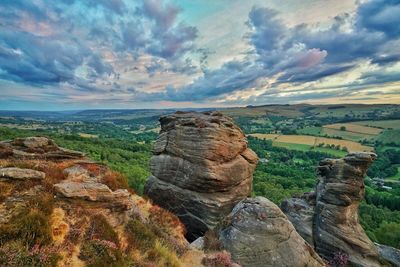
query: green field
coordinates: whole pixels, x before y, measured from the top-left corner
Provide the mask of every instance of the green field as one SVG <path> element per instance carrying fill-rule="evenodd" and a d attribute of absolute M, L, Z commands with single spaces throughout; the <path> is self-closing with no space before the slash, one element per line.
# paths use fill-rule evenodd
<path fill-rule="evenodd" d="M 384 144 L 388 144 L 392 143 L 395 144 L 400 145 L 400 129 L 396 129 L 398 130 L 386 130 L 381 134 L 379 135 L 378 140 Z"/>
<path fill-rule="evenodd" d="M 353 122 L 351 123 L 362 125 L 376 127 L 387 129 L 391 128 L 394 129 L 400 129 L 400 120 L 380 120 L 378 121 L 361 121 Z"/>
<path fill-rule="evenodd" d="M 340 157 L 344 157 L 347 153 L 348 152 L 328 148 L 320 147 L 314 147 L 310 145 L 302 144 L 296 144 L 290 143 L 278 142 L 274 141 L 272 146 L 286 148 L 288 149 L 306 152 L 307 151 L 315 151 L 329 154 L 333 156 Z"/>
<path fill-rule="evenodd" d="M 311 126 L 309 127 L 302 128 L 297 130 L 297 133 L 301 134 L 317 136 L 321 136 L 322 134 L 322 127 Z"/>

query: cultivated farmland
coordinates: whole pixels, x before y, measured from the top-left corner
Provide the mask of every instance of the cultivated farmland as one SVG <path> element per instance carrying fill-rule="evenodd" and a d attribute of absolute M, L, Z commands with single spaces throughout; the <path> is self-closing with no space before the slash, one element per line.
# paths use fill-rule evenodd
<path fill-rule="evenodd" d="M 342 148 L 346 148 L 350 152 L 369 151 L 373 151 L 373 147 L 363 145 L 357 142 L 352 141 L 348 140 L 341 140 L 332 138 L 318 137 L 306 135 L 290 135 L 268 134 L 249 134 L 251 136 L 262 139 L 271 140 L 274 142 L 282 143 L 293 144 L 307 145 L 315 148 L 322 145 L 327 145 L 336 146 Z"/>

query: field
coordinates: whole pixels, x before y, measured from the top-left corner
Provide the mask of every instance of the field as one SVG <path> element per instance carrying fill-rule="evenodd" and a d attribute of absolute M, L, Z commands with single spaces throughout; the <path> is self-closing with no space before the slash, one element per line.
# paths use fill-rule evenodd
<path fill-rule="evenodd" d="M 396 129 L 398 130 L 386 130 L 378 137 L 378 141 L 382 142 L 384 144 L 393 144 L 400 145 L 400 129 Z"/>
<path fill-rule="evenodd" d="M 81 137 L 86 138 L 98 138 L 98 135 L 83 133 L 82 133 L 77 134 Z"/>
<path fill-rule="evenodd" d="M 336 123 L 334 124 L 324 125 L 323 127 L 325 128 L 337 130 L 341 130 L 343 126 L 344 128 L 345 129 L 341 131 L 345 131 L 354 133 L 358 133 L 370 135 L 376 135 L 380 134 L 382 130 L 378 128 L 365 126 L 363 125 L 356 124 L 350 123 Z"/>
<path fill-rule="evenodd" d="M 285 148 L 293 150 L 302 151 L 306 152 L 307 151 L 315 151 L 329 154 L 338 157 L 344 157 L 347 153 L 347 152 L 339 150 L 331 149 L 332 148 L 319 147 L 315 147 L 311 145 L 302 144 L 298 144 L 279 142 L 273 142 L 273 146 Z"/>
<path fill-rule="evenodd" d="M 359 121 L 353 122 L 353 124 L 364 125 L 368 126 L 381 128 L 388 129 L 400 129 L 400 120 L 382 120 L 378 121 Z"/>
<path fill-rule="evenodd" d="M 341 148 L 346 148 L 350 152 L 369 151 L 373 151 L 373 147 L 363 145 L 357 142 L 346 140 L 333 139 L 333 138 L 318 137 L 306 135 L 290 135 L 268 134 L 251 134 L 249 135 L 261 139 L 271 140 L 275 143 L 276 142 L 281 143 L 306 145 L 314 148 L 315 149 L 319 147 L 317 146 L 322 144 L 327 145 L 339 146 Z M 334 149 L 327 148 L 327 149 L 334 150 Z"/>

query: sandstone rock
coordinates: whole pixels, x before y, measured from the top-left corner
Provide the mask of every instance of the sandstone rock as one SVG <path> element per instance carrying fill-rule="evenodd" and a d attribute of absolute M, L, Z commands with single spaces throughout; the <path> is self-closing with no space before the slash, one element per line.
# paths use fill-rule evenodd
<path fill-rule="evenodd" d="M 312 224 L 313 226 L 315 204 L 303 198 L 292 198 L 283 201 L 281 205 L 281 209 L 292 223 L 299 234 L 312 246 L 314 241 L 313 239 Z"/>
<path fill-rule="evenodd" d="M 293 226 L 287 218 L 277 206 L 267 199 L 262 197 L 246 199 L 238 203 L 227 218 L 226 223 L 220 231 L 220 240 L 225 248 L 230 252 L 234 261 L 239 263 L 244 267 L 288 266 L 292 267 L 297 266 L 325 266 L 324 262 L 314 251 L 311 247 L 296 231 Z"/>
<path fill-rule="evenodd" d="M 26 179 L 44 179 L 45 177 L 45 173 L 43 172 L 30 169 L 25 169 L 13 167 L 8 167 L 10 168 L 0 168 L 0 178 L 17 179 L 23 180 Z"/>
<path fill-rule="evenodd" d="M 376 243 L 374 243 L 376 246 L 381 257 L 388 262 L 394 266 L 400 266 L 400 250 L 395 248 L 383 245 Z"/>
<path fill-rule="evenodd" d="M 375 160 L 376 155 L 372 153 L 353 153 L 341 159 L 327 159 L 321 162 L 318 168 L 318 177 L 319 181 L 316 191 L 316 204 L 314 220 L 313 234 L 317 252 L 327 258 L 332 257 L 335 251 L 343 251 L 349 255 L 349 260 L 352 264 L 362 266 L 380 266 L 378 251 L 372 242 L 367 236 L 359 223 L 358 214 L 358 210 L 359 204 L 364 197 L 365 192 L 364 183 L 364 177 L 369 166 Z"/>
<path fill-rule="evenodd" d="M 289 199 L 284 201 L 281 206 L 283 210 L 294 225 L 297 231 L 312 245 L 319 255 L 329 260 L 333 257 L 335 253 L 343 252 L 349 255 L 349 262 L 355 266 L 381 266 L 380 258 L 376 247 L 367 236 L 359 223 L 358 214 L 358 207 L 365 194 L 364 183 L 364 178 L 367 170 L 370 165 L 375 159 L 376 155 L 372 153 L 352 153 L 341 159 L 326 159 L 321 162 L 317 169 L 319 181 L 315 193 L 304 195 L 301 199 L 295 198 Z"/>
<path fill-rule="evenodd" d="M 45 147 L 49 145 L 54 145 L 54 143 L 49 139 L 45 137 L 28 137 L 24 139 L 23 140 L 23 145 L 28 148 L 40 148 Z"/>
<path fill-rule="evenodd" d="M 26 138 L 18 138 L 14 140 L 10 141 L 4 141 L 0 142 L 0 158 L 32 159 L 53 159 L 57 160 L 68 159 L 81 159 L 85 157 L 84 153 L 78 152 L 63 148 L 57 146 L 54 141 L 45 137 L 28 137 Z"/>
<path fill-rule="evenodd" d="M 219 113 L 178 113 L 160 118 L 161 131 L 153 149 L 154 154 L 150 163 L 151 176 L 145 186 L 145 192 L 155 203 L 172 211 L 180 218 L 187 228 L 188 232 L 187 236 L 191 241 L 202 235 L 208 230 L 212 228 L 226 215 L 231 211 L 235 204 L 251 193 L 252 175 L 258 160 L 257 155 L 251 150 L 247 148 L 247 142 L 244 135 L 231 119 Z"/>

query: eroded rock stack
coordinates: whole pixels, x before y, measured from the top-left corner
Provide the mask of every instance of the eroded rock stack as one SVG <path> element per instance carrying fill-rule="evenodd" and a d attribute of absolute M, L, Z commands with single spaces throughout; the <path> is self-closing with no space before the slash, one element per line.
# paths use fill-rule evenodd
<path fill-rule="evenodd" d="M 283 202 L 281 206 L 298 231 L 309 243 L 313 245 L 318 254 L 327 259 L 331 259 L 335 253 L 343 252 L 349 255 L 349 262 L 356 266 L 381 266 L 378 251 L 373 243 L 367 236 L 359 223 L 358 214 L 358 207 L 365 194 L 364 183 L 364 178 L 367 170 L 370 165 L 375 159 L 376 155 L 372 153 L 352 153 L 341 159 L 327 159 L 322 161 L 317 169 L 319 182 L 315 193 L 307 194 L 300 199 L 290 199 Z"/>
<path fill-rule="evenodd" d="M 150 167 L 152 175 L 148 180 L 144 192 L 157 204 L 175 213 L 187 227 L 188 233 L 187 237 L 192 240 L 204 234 L 204 232 L 213 227 L 232 210 L 236 203 L 245 198 L 251 193 L 252 177 L 258 158 L 256 154 L 248 148 L 245 136 L 239 128 L 235 125 L 231 119 L 217 112 L 210 113 L 177 113 L 160 118 L 161 131 L 153 150 L 154 155 L 151 160 Z"/>
<path fill-rule="evenodd" d="M 262 197 L 246 199 L 237 204 L 230 215 L 226 218 L 226 223 L 220 232 L 220 239 L 224 247 L 231 253 L 233 260 L 239 263 L 243 266 L 259 267 L 266 266 L 287 266 L 293 267 L 297 266 L 301 267 L 306 266 L 325 266 L 324 262 L 315 252 L 307 242 L 298 234 L 292 224 L 281 210 L 273 203 L 267 199 Z"/>

